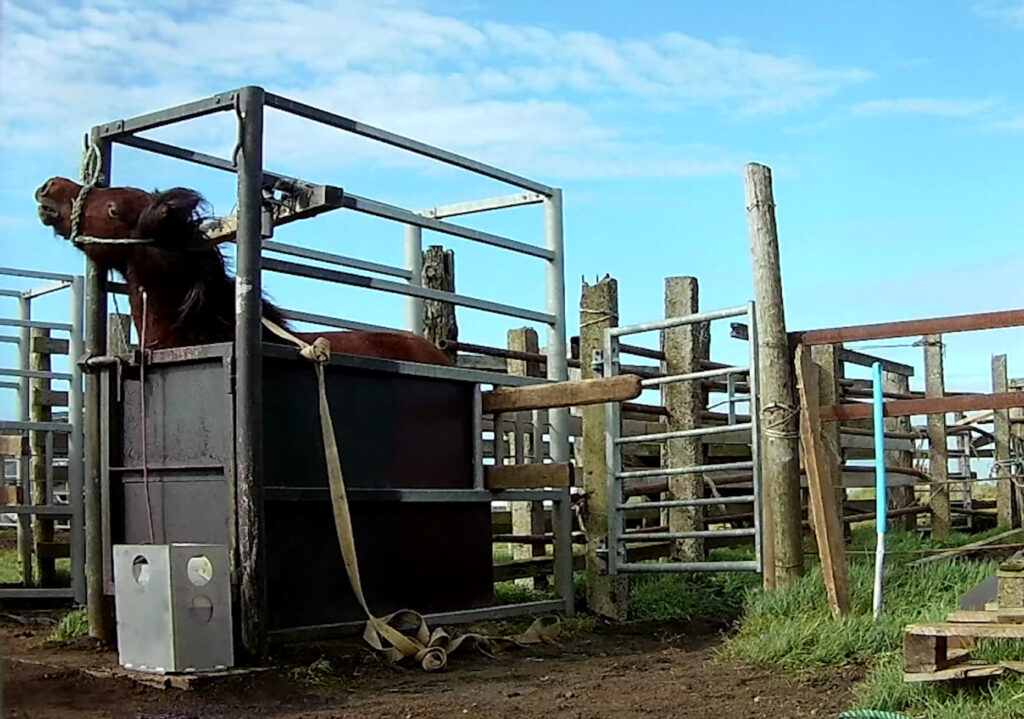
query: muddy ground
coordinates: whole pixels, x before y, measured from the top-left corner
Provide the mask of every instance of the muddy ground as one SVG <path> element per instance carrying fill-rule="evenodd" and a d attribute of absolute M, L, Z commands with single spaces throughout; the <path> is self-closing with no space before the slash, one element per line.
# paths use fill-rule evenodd
<path fill-rule="evenodd" d="M 1 625 L 5 715 L 20 718 L 240 719 L 254 717 L 301 719 L 394 719 L 468 717 L 492 719 L 548 719 L 555 716 L 577 719 L 627 719 L 635 717 L 739 719 L 749 717 L 793 718 L 834 716 L 850 703 L 850 686 L 859 676 L 855 669 L 795 677 L 776 671 L 718 660 L 715 651 L 723 639 L 721 627 L 702 624 L 597 628 L 591 633 L 561 640 L 557 646 L 534 645 L 488 657 L 473 653 L 452 656 L 447 671 L 429 674 L 417 669 L 401 669 L 386 665 L 355 640 L 326 644 L 278 657 L 284 665 L 305 666 L 322 657 L 331 661 L 332 673 L 321 686 L 298 681 L 287 667 L 219 681 L 189 690 L 152 688 L 122 677 L 95 675 L 117 667 L 117 653 L 78 639 L 71 647 L 52 644 L 47 626 L 17 624 L 8 618 Z"/>

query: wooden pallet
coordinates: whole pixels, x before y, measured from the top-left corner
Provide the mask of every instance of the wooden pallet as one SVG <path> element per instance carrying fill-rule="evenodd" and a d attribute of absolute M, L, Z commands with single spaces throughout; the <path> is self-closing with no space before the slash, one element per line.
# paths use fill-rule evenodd
<path fill-rule="evenodd" d="M 984 638 L 1024 640 L 1024 613 L 1020 610 L 955 611 L 946 622 L 917 624 L 906 627 L 904 635 L 904 681 L 908 683 L 942 681 L 996 676 L 1008 670 L 1024 673 L 1024 662 L 1004 662 L 997 664 L 970 663 L 970 651 L 977 639 Z"/>

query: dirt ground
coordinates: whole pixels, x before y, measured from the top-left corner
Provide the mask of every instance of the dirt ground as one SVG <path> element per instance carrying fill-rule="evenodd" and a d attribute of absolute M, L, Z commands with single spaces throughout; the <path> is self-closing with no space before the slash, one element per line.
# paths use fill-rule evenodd
<path fill-rule="evenodd" d="M 117 669 L 116 653 L 81 639 L 69 648 L 48 642 L 49 627 L 17 624 L 6 618 L 0 626 L 3 657 L 4 703 L 7 717 L 38 719 L 122 719 L 236 719 L 256 717 L 283 719 L 424 719 L 459 717 L 506 719 L 628 719 L 634 717 L 736 719 L 750 717 L 835 717 L 850 701 L 850 684 L 859 677 L 856 669 L 797 678 L 775 671 L 716 660 L 715 649 L 722 641 L 721 631 L 707 625 L 645 626 L 597 630 L 585 636 L 561 640 L 557 646 L 532 646 L 501 653 L 493 659 L 474 653 L 453 655 L 445 672 L 433 673 L 387 666 L 355 640 L 304 648 L 303 654 L 279 657 L 286 667 L 324 657 L 330 661 L 334 672 L 325 685 L 309 686 L 294 680 L 287 667 L 223 680 L 189 690 L 143 686 L 125 677 L 95 676 L 96 671 Z"/>

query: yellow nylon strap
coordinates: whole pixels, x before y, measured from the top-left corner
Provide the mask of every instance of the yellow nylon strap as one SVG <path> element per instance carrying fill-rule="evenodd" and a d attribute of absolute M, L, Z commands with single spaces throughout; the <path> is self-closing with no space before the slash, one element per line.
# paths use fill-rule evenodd
<path fill-rule="evenodd" d="M 491 638 L 478 634 L 466 634 L 453 639 L 441 628 L 430 632 L 423 616 L 413 610 L 401 610 L 379 619 L 369 609 L 362 588 L 347 496 L 326 390 L 324 366 L 330 359 L 330 343 L 321 336 L 311 344 L 295 336 L 275 323 L 264 318 L 262 323 L 275 334 L 299 347 L 301 356 L 314 362 L 318 384 L 320 423 L 336 530 L 345 568 L 353 591 L 368 619 L 362 636 L 368 644 L 395 663 L 410 657 L 428 671 L 440 670 L 447 664 L 447 656 L 465 644 L 474 646 L 487 655 L 499 644 L 521 645 L 541 642 L 552 643 L 557 633 L 558 623 L 546 624 L 539 618 L 523 634 L 513 637 Z M 411 637 L 399 630 L 399 626 L 410 627 L 415 635 Z M 383 639 L 392 646 L 385 646 Z"/>

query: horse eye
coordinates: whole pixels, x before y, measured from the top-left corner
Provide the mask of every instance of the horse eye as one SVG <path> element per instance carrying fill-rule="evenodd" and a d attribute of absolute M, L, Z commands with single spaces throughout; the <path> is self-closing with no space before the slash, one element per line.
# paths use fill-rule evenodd
<path fill-rule="evenodd" d="M 107 209 L 107 213 L 109 217 L 114 218 L 118 217 L 119 215 L 116 204 L 114 203 L 109 203 Z"/>

